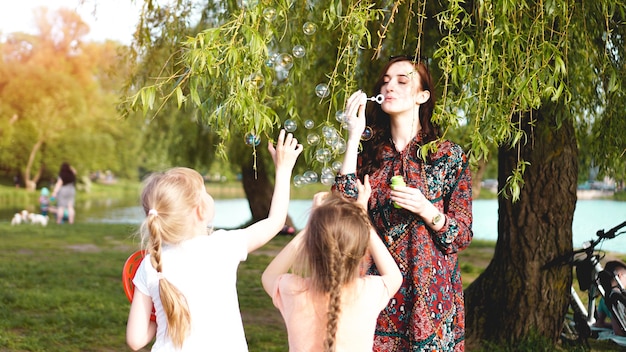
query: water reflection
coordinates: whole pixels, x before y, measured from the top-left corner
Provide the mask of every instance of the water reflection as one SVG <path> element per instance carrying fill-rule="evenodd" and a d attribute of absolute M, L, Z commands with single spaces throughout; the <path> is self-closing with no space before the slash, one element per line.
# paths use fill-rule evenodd
<path fill-rule="evenodd" d="M 594 239 L 597 230 L 602 229 L 607 230 L 626 220 L 626 202 L 620 202 L 605 200 L 579 200 L 576 207 L 573 224 L 573 245 L 578 248 L 586 241 Z M 76 222 L 139 224 L 145 216 L 136 199 L 106 199 L 101 200 L 77 203 Z M 475 200 L 473 206 L 474 220 L 473 227 L 474 237 L 478 239 L 497 240 L 498 205 L 496 200 Z M 216 201 L 216 216 L 214 224 L 217 228 L 235 228 L 251 220 L 251 213 L 246 199 L 225 199 Z M 290 200 L 289 213 L 296 228 L 303 228 L 307 220 L 311 205 L 311 200 Z M 617 252 L 626 253 L 626 233 L 620 237 L 604 242 L 604 249 Z M 0 220 L 9 222 L 15 212 L 22 209 L 0 209 Z M 35 211 L 37 207 L 32 207 L 29 211 Z"/>
<path fill-rule="evenodd" d="M 586 241 L 594 239 L 599 229 L 607 230 L 626 220 L 626 202 L 620 202 L 605 200 L 578 200 L 574 215 L 573 228 L 573 245 L 578 248 Z M 475 200 L 473 204 L 474 221 L 473 226 L 474 237 L 478 239 L 497 240 L 498 207 L 497 200 Z M 231 199 L 229 200 L 216 200 L 216 212 L 215 227 L 230 228 L 239 226 L 250 220 L 251 214 L 246 199 Z M 89 221 L 100 222 L 137 224 L 141 222 L 144 216 L 140 207 L 132 206 L 108 211 L 106 217 L 89 219 Z M 303 228 L 307 220 L 311 205 L 311 200 L 291 200 L 289 208 L 289 214 L 297 228 Z M 604 242 L 604 249 L 617 252 L 626 253 L 626 234 L 614 239 Z"/>

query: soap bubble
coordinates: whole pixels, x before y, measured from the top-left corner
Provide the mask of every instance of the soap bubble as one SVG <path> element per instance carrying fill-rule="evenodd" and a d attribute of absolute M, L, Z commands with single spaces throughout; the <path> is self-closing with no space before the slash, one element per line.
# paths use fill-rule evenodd
<path fill-rule="evenodd" d="M 340 110 L 336 112 L 335 117 L 338 122 L 342 123 L 346 121 L 346 115 L 344 111 Z"/>
<path fill-rule="evenodd" d="M 325 174 L 329 174 L 333 173 L 333 169 L 330 167 L 327 166 L 323 167 L 321 172 L 323 176 Z"/>
<path fill-rule="evenodd" d="M 270 56 L 266 61 L 265 63 L 267 67 L 272 68 L 275 66 L 275 61 L 279 54 L 277 53 L 275 53 L 271 55 Z"/>
<path fill-rule="evenodd" d="M 317 161 L 324 163 L 329 161 L 331 157 L 331 153 L 329 149 L 323 148 L 316 150 L 316 154 L 315 156 Z"/>
<path fill-rule="evenodd" d="M 329 139 L 332 138 L 338 134 L 337 130 L 334 127 L 330 126 L 324 126 L 322 129 L 322 133 L 325 139 Z"/>
<path fill-rule="evenodd" d="M 289 70 L 280 65 L 276 65 L 274 68 L 276 76 L 275 74 L 275 76 L 276 82 L 272 82 L 275 83 L 276 83 L 284 81 L 288 78 L 289 72 Z"/>
<path fill-rule="evenodd" d="M 308 144 L 313 146 L 318 144 L 320 139 L 319 135 L 318 135 L 314 133 L 310 133 L 312 134 L 308 134 L 307 139 Z"/>
<path fill-rule="evenodd" d="M 333 184 L 334 183 L 335 175 L 332 173 L 325 173 L 327 174 L 322 174 L 320 182 L 325 185 L 329 186 Z"/>
<path fill-rule="evenodd" d="M 342 138 L 338 138 L 336 142 L 333 146 L 335 151 L 339 154 L 342 154 L 346 152 L 347 148 L 347 146 L 346 141 Z"/>
<path fill-rule="evenodd" d="M 309 119 L 307 119 L 306 121 L 305 119 L 304 125 L 306 129 L 312 129 L 315 125 L 314 121 Z"/>
<path fill-rule="evenodd" d="M 258 146 L 260 143 L 260 137 L 254 134 L 255 133 L 248 132 L 244 137 L 245 144 L 249 146 Z"/>
<path fill-rule="evenodd" d="M 332 164 L 332 169 L 336 172 L 340 171 L 340 170 L 342 166 L 342 162 L 338 161 L 334 161 Z"/>
<path fill-rule="evenodd" d="M 295 175 L 293 179 L 294 186 L 299 187 L 303 186 L 304 184 L 303 179 L 301 175 Z"/>
<path fill-rule="evenodd" d="M 309 35 L 309 36 L 314 34 L 315 33 L 317 29 L 317 25 L 315 23 L 311 22 L 305 22 L 303 26 L 303 30 L 304 34 Z"/>
<path fill-rule="evenodd" d="M 368 126 L 367 125 L 361 136 L 361 140 L 364 141 L 368 141 L 372 138 L 373 134 L 372 129 Z"/>
<path fill-rule="evenodd" d="M 293 56 L 297 57 L 295 58 L 300 58 L 304 57 L 306 52 L 304 46 L 300 45 L 295 45 L 292 50 Z"/>
<path fill-rule="evenodd" d="M 284 129 L 288 132 L 294 132 L 297 128 L 297 123 L 294 121 L 290 119 L 287 119 L 284 123 Z"/>
<path fill-rule="evenodd" d="M 339 135 L 336 133 L 330 133 L 329 135 L 325 136 L 325 143 L 329 146 L 335 148 L 339 140 Z"/>
<path fill-rule="evenodd" d="M 315 91 L 316 95 L 320 98 L 324 98 L 328 96 L 329 94 L 329 89 L 327 85 L 323 83 L 320 83 L 315 87 Z"/>
<path fill-rule="evenodd" d="M 303 177 L 306 181 L 308 183 L 316 183 L 318 179 L 318 177 L 317 173 L 311 170 L 304 172 Z"/>
<path fill-rule="evenodd" d="M 277 12 L 274 8 L 268 7 L 263 10 L 263 16 L 266 20 L 271 22 L 272 21 L 276 18 Z"/>
<path fill-rule="evenodd" d="M 250 75 L 249 80 L 254 88 L 258 88 L 259 89 L 263 88 L 265 82 L 262 74 L 257 72 Z"/>
<path fill-rule="evenodd" d="M 285 70 L 290 70 L 293 66 L 293 57 L 289 54 L 285 53 L 281 53 L 276 57 L 274 61 L 276 65 L 277 66 Z"/>

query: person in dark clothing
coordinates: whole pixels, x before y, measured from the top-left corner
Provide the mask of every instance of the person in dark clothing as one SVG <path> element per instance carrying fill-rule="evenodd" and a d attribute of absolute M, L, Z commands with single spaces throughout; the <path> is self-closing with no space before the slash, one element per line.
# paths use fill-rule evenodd
<path fill-rule="evenodd" d="M 74 224 L 75 212 L 74 206 L 76 191 L 76 170 L 65 161 L 61 166 L 60 172 L 52 194 L 52 197 L 57 199 L 57 223 L 59 224 L 63 221 L 65 209 L 67 209 L 68 215 L 68 221 L 70 224 Z"/>

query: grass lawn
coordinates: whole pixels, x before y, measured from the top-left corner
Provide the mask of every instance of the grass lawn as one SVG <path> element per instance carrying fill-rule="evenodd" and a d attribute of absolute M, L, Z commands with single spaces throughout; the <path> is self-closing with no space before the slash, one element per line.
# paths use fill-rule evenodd
<path fill-rule="evenodd" d="M 125 328 L 129 305 L 121 285 L 121 269 L 128 255 L 138 248 L 138 242 L 134 235 L 135 227 L 124 225 L 99 224 L 51 225 L 44 227 L 30 225 L 12 226 L 7 222 L 1 222 L 0 230 L 0 351 L 127 351 L 125 340 Z M 260 278 L 262 272 L 275 253 L 286 244 L 290 237 L 278 236 L 267 245 L 250 256 L 240 267 L 238 281 L 239 300 L 250 351 L 287 351 L 287 339 L 282 319 L 261 287 Z M 493 251 L 493 242 L 475 241 L 472 246 L 461 254 L 461 263 L 465 284 L 471 282 L 490 261 Z M 594 342 L 594 351 L 619 351 L 614 344 Z"/>

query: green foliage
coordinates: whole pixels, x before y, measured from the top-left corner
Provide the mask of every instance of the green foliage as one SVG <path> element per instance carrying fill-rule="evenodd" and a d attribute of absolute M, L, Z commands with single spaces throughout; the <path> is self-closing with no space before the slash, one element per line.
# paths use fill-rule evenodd
<path fill-rule="evenodd" d="M 171 100 L 176 107 L 197 110 L 199 119 L 222 140 L 217 150 L 224 156 L 228 148 L 223 143 L 233 137 L 251 133 L 271 140 L 275 129 L 290 118 L 302 125 L 304 119 L 314 119 L 316 131 L 325 126 L 334 126 L 341 132 L 341 124 L 333 119 L 335 112 L 340 112 L 347 95 L 362 85 L 372 86 L 372 76 L 381 63 L 370 60 L 388 53 L 430 54 L 431 70 L 440 76 L 440 95 L 435 120 L 447 129 L 464 129 L 472 165 L 489 156 L 496 146 L 514 147 L 529 141 L 515 117 L 538 109 L 545 104 L 563 104 L 570 108 L 565 118 L 578 118 L 583 126 L 596 126 L 586 132 L 599 135 L 610 128 L 610 140 L 594 138 L 587 154 L 610 174 L 623 173 L 623 139 L 617 134 L 624 121 L 616 117 L 625 101 L 620 88 L 624 79 L 623 27 L 618 25 L 623 18 L 624 5 L 607 2 L 574 2 L 563 0 L 514 3 L 505 0 L 469 3 L 458 0 L 441 3 L 425 2 L 400 2 L 382 6 L 371 1 L 329 1 L 299 2 L 266 0 L 241 2 L 243 7 L 208 2 L 197 33 L 175 43 L 176 70 L 141 86 L 138 91 L 131 92 L 127 108 L 156 112 Z M 276 73 L 274 54 L 289 53 L 296 43 L 306 47 L 305 58 L 290 58 L 291 70 Z M 167 29 L 138 41 L 138 48 L 148 48 L 161 37 L 167 42 L 181 33 L 161 22 Z M 317 98 L 311 94 L 318 83 L 328 84 L 329 97 Z M 305 147 L 306 164 L 316 165 L 315 153 L 321 146 Z M 301 33 L 305 22 L 317 24 L 317 32 L 309 36 Z M 520 181 L 519 167 L 512 171 L 510 186 Z M 332 150 L 333 159 L 340 159 L 341 148 Z M 295 132 L 303 142 L 308 132 L 299 130 Z M 151 18 L 154 12 L 146 11 L 144 17 Z M 152 33 L 147 25 L 142 33 Z"/>

